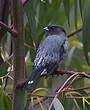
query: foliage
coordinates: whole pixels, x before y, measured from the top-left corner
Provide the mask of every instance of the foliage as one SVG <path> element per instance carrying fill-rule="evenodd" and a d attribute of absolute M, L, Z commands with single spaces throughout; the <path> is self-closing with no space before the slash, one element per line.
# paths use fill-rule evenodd
<path fill-rule="evenodd" d="M 70 43 L 68 51 L 68 56 L 65 62 L 65 65 L 60 67 L 60 69 L 64 69 L 76 71 L 81 72 L 88 72 L 90 73 L 90 37 L 90 15 L 89 11 L 90 7 L 90 1 L 88 0 L 27 0 L 26 4 L 24 6 L 24 16 L 25 36 L 25 56 L 26 70 L 29 76 L 32 70 L 32 66 L 35 64 L 33 62 L 36 54 L 36 50 L 41 41 L 45 39 L 45 36 L 43 32 L 43 27 L 47 26 L 49 24 L 57 24 L 61 25 L 67 30 L 67 34 L 79 29 L 79 28 L 83 27 L 83 31 L 73 35 L 72 37 L 69 37 L 69 43 Z M 4 56 L 7 55 L 9 60 L 5 62 L 0 65 L 0 83 L 1 87 L 0 91 L 0 105 L 2 106 L 2 110 L 7 110 L 5 109 L 11 110 L 12 103 L 9 95 L 9 98 L 6 94 L 7 91 L 12 91 L 12 82 L 9 78 L 8 82 L 6 81 L 7 77 L 9 77 L 13 80 L 12 69 L 11 73 L 7 73 L 9 65 L 7 62 L 8 62 L 13 65 L 12 56 L 14 55 L 10 55 L 11 46 L 12 44 L 12 40 L 13 40 L 9 34 L 7 34 L 7 39 L 4 44 L 4 47 L 2 44 L 1 46 L 5 52 L 3 53 L 7 53 Z M 55 109 L 55 110 L 59 110 L 58 107 L 61 107 L 61 110 L 71 110 L 69 109 L 76 110 L 89 110 L 90 108 L 90 101 L 89 96 L 87 91 L 82 90 L 82 91 L 67 92 L 67 91 L 57 98 L 55 99 L 53 104 Z M 49 89 L 35 89 L 37 90 L 32 93 L 36 93 L 39 95 L 52 95 L 55 91 L 55 89 L 65 82 L 68 76 L 64 75 L 59 77 L 56 76 L 52 78 L 51 77 L 46 79 L 45 78 L 41 78 L 41 80 L 36 88 L 40 87 L 47 88 Z M 32 98 L 32 97 L 27 101 L 27 98 L 29 98 L 29 96 L 26 97 L 25 105 L 25 109 L 29 108 L 30 110 L 34 105 L 35 109 L 40 109 L 45 110 L 52 101 L 52 98 L 40 98 L 36 96 Z M 87 85 L 89 85 L 90 81 L 85 79 L 80 80 L 76 82 L 69 87 L 73 88 L 77 88 L 84 87 Z M 9 17 L 8 23 L 10 24 L 11 20 Z M 2 43 L 4 41 L 1 41 L 1 45 Z M 1 50 L 1 55 L 3 54 Z M 6 85 L 8 86 L 6 88 L 5 84 Z M 3 58 L 5 61 L 4 57 L 1 58 Z M 45 104 L 42 103 L 46 102 L 45 103 Z M 77 97 L 79 98 L 74 98 Z"/>

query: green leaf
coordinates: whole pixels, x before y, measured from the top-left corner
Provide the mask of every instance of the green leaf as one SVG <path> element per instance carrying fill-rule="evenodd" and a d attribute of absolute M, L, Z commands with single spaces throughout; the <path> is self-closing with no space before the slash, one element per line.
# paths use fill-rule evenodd
<path fill-rule="evenodd" d="M 82 48 L 82 43 L 77 40 L 72 40 L 70 43 L 70 44 L 79 48 Z"/>
<path fill-rule="evenodd" d="M 9 63 L 8 65 L 5 61 L 4 63 L 0 65 L 0 77 L 2 77 L 7 74 L 7 70 L 9 66 Z"/>
<path fill-rule="evenodd" d="M 83 19 L 83 10 L 84 4 L 84 0 L 79 0 L 79 6 L 82 19 Z"/>
<path fill-rule="evenodd" d="M 24 64 L 26 64 L 26 66 L 34 66 L 34 63 L 32 62 L 28 62 Z"/>
<path fill-rule="evenodd" d="M 69 17 L 70 11 L 70 0 L 63 0 L 64 8 L 66 17 L 68 20 L 68 24 L 70 25 Z"/>
<path fill-rule="evenodd" d="M 83 40 L 84 52 L 86 59 L 87 63 L 90 65 L 88 53 L 90 52 L 90 1 L 89 4 L 85 11 L 84 15 L 84 19 L 83 30 Z"/>
<path fill-rule="evenodd" d="M 60 101 L 59 102 L 58 98 L 55 98 L 54 100 L 54 104 L 53 102 L 55 110 L 64 110 L 64 108 Z"/>
<path fill-rule="evenodd" d="M 77 13 L 78 9 L 77 11 L 78 7 L 78 0 L 74 0 L 74 6 L 75 10 L 74 8 L 74 13 L 75 25 L 76 30 L 77 28 Z"/>
<path fill-rule="evenodd" d="M 5 94 L 3 90 L 0 89 L 0 110 L 12 110 L 12 102 L 10 98 Z"/>
<path fill-rule="evenodd" d="M 32 37 L 33 40 L 35 40 L 36 38 L 35 32 L 36 32 L 36 19 L 35 19 L 35 15 L 36 15 L 36 8 L 38 8 L 36 7 L 36 0 L 30 0 L 29 2 L 27 2 L 27 4 L 25 5 L 24 9 L 25 9 L 26 15 L 28 19 L 29 29 L 31 33 L 31 36 L 30 37 Z M 40 0 L 39 1 L 40 1 Z M 38 2 L 37 2 L 38 3 Z M 38 4 L 37 5 L 38 5 Z"/>

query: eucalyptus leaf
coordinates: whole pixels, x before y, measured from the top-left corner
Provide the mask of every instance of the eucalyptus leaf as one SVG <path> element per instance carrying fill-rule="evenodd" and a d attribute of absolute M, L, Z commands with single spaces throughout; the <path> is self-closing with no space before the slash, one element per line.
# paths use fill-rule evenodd
<path fill-rule="evenodd" d="M 69 17 L 70 11 L 70 0 L 63 0 L 64 8 L 66 17 L 68 20 L 68 24 L 70 25 Z"/>
<path fill-rule="evenodd" d="M 26 62 L 26 64 L 25 62 L 26 66 L 34 66 L 34 63 L 32 62 Z"/>
<path fill-rule="evenodd" d="M 12 110 L 12 102 L 10 98 L 5 94 L 3 90 L 0 89 L 0 110 Z"/>
<path fill-rule="evenodd" d="M 82 19 L 83 19 L 83 10 L 84 4 L 84 0 L 79 0 L 79 6 Z"/>
<path fill-rule="evenodd" d="M 60 101 L 59 102 L 58 98 L 55 98 L 53 103 L 55 110 L 64 110 L 64 108 Z"/>
<path fill-rule="evenodd" d="M 9 66 L 9 64 L 5 62 L 1 64 L 0 67 L 0 77 L 2 77 L 7 74 L 7 70 Z"/>
<path fill-rule="evenodd" d="M 77 19 L 78 15 L 77 17 L 78 5 L 78 0 L 74 0 L 74 14 L 75 26 L 76 30 L 77 28 L 77 21 L 78 17 Z"/>
<path fill-rule="evenodd" d="M 88 64 L 90 65 L 89 57 L 88 54 L 90 51 L 90 1 L 89 4 L 85 11 L 84 15 L 84 19 L 83 32 L 83 43 L 85 56 Z"/>

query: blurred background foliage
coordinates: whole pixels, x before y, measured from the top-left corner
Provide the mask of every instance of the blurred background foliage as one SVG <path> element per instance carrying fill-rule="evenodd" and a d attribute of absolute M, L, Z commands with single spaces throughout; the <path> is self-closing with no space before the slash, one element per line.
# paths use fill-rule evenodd
<path fill-rule="evenodd" d="M 49 24 L 58 24 L 63 26 L 68 34 L 83 27 L 83 33 L 82 31 L 70 37 L 69 38 L 69 43 L 68 56 L 66 60 L 65 59 L 65 64 L 60 67 L 61 71 L 63 69 L 76 71 L 81 72 L 90 72 L 90 65 L 89 61 L 90 53 L 90 14 L 89 9 L 90 11 L 90 1 L 88 0 L 27 0 L 27 1 L 24 6 L 24 16 L 25 36 L 25 54 L 26 72 L 26 76 L 28 76 L 31 74 L 34 64 L 33 62 L 35 57 L 37 48 L 41 41 L 45 39 L 45 35 L 43 31 L 43 28 Z M 12 49 L 12 40 L 11 36 L 8 33 L 4 36 L 7 36 L 7 39 L 2 38 L 1 45 L 1 57 L 2 57 L 4 61 L 0 66 L 0 99 L 2 102 L 2 104 L 0 100 L 0 105 L 3 107 L 0 110 L 11 110 L 11 100 L 12 98 L 7 97 L 7 93 L 12 91 L 13 77 L 13 70 L 11 73 L 12 68 L 10 68 L 13 63 L 12 60 L 13 55 L 10 54 Z M 75 92 L 68 92 L 64 94 L 59 97 L 60 100 L 56 99 L 54 103 L 54 109 L 57 110 L 89 110 L 90 108 L 89 90 L 87 91 L 81 90 L 83 91 Z M 68 77 L 68 75 L 64 75 L 62 76 L 58 76 L 50 77 L 46 79 L 42 77 L 36 88 L 37 88 L 41 87 L 45 89 L 41 90 L 37 89 L 33 92 L 41 95 L 48 94 L 52 95 L 55 91 Z M 71 86 L 74 88 L 85 87 L 89 85 L 90 83 L 89 79 L 80 79 L 80 80 L 76 82 Z M 32 110 L 32 104 L 36 104 L 42 100 L 41 98 L 36 98 L 36 101 L 32 101 L 32 103 L 31 103 L 27 101 L 25 103 L 25 109 L 28 110 Z M 46 110 L 47 107 L 49 102 L 52 102 L 49 98 L 48 103 L 44 104 L 44 105 L 39 103 L 39 106 L 35 105 L 35 109 L 40 110 Z M 72 95 L 83 97 L 78 99 L 73 98 L 71 99 L 67 97 L 72 96 L 74 96 Z M 7 23 L 11 24 L 11 19 L 10 16 Z M 56 108 L 58 105 L 61 109 Z M 29 109 L 26 108 L 30 107 L 29 108 Z"/>

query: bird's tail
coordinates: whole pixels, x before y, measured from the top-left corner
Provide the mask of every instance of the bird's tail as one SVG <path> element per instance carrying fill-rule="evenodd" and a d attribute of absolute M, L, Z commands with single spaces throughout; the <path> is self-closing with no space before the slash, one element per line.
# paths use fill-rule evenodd
<path fill-rule="evenodd" d="M 40 78 L 41 74 L 41 73 L 43 70 L 43 68 L 35 68 L 35 69 L 32 73 L 30 77 L 26 83 L 25 86 L 28 90 L 33 91 L 31 90 L 35 89 L 35 87 Z"/>

